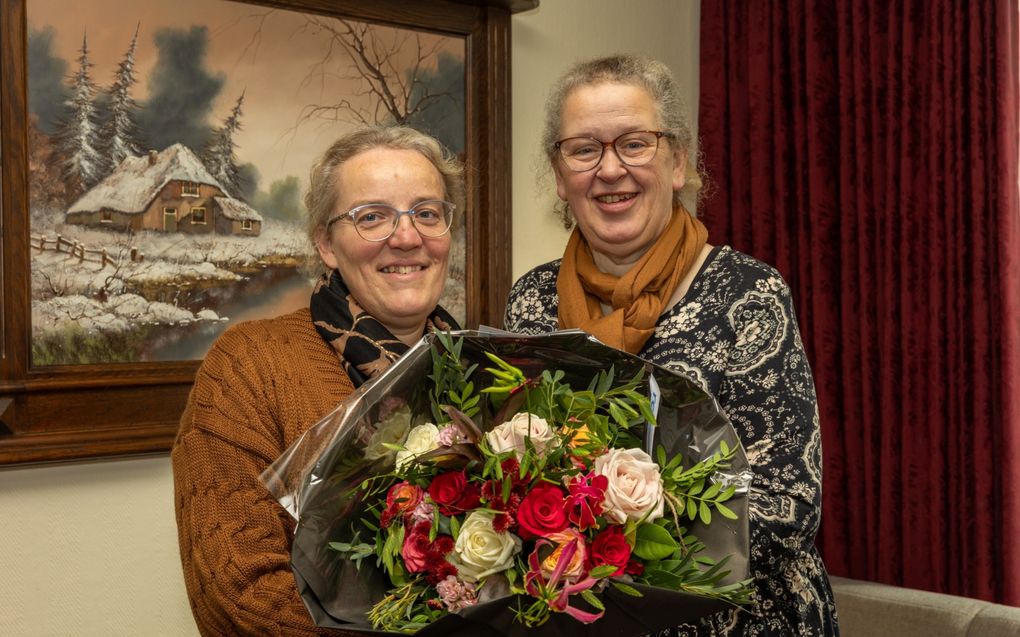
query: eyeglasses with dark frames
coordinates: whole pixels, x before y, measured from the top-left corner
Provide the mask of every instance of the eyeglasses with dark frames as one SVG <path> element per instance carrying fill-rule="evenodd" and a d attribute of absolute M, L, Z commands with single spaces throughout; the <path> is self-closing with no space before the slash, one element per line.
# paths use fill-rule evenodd
<path fill-rule="evenodd" d="M 435 238 L 446 234 L 451 228 L 456 207 L 453 203 L 441 200 L 428 200 L 417 203 L 408 210 L 399 210 L 389 205 L 380 203 L 371 203 L 358 206 L 344 213 L 336 215 L 326 223 L 326 231 L 337 221 L 345 221 L 352 224 L 359 235 L 366 240 L 376 242 L 386 241 L 396 230 L 401 216 L 407 215 L 415 228 L 423 237 Z"/>
<path fill-rule="evenodd" d="M 644 165 L 650 162 L 657 152 L 660 138 L 665 137 L 670 139 L 674 136 L 669 132 L 640 130 L 627 132 L 608 142 L 604 142 L 590 137 L 572 137 L 557 141 L 554 145 L 567 168 L 575 172 L 584 172 L 594 169 L 601 161 L 607 148 L 612 147 L 620 161 L 625 165 L 635 167 Z"/>

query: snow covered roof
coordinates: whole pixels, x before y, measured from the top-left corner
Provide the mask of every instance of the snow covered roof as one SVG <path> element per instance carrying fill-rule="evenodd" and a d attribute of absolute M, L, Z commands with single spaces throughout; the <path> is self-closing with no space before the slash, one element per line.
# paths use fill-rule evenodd
<path fill-rule="evenodd" d="M 191 150 L 178 142 L 155 155 L 152 162 L 149 156 L 126 157 L 113 172 L 80 198 L 68 209 L 68 213 L 108 209 L 126 213 L 136 213 L 144 211 L 153 199 L 170 180 L 177 180 L 200 183 L 213 186 L 226 193 L 222 185 L 209 173 Z"/>
<path fill-rule="evenodd" d="M 214 199 L 220 207 L 223 214 L 226 218 L 234 220 L 249 220 L 261 222 L 263 220 L 261 215 L 242 201 L 228 197 L 214 197 Z"/>

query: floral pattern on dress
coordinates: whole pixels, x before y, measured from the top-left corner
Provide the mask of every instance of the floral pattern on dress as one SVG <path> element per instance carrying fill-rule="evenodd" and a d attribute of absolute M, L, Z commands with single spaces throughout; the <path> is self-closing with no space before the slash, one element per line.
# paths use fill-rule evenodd
<path fill-rule="evenodd" d="M 734 344 L 734 354 L 730 359 L 729 374 L 742 374 L 760 365 L 777 353 L 785 341 L 788 319 L 777 297 L 773 294 L 761 294 L 750 291 L 734 305 L 728 313 L 728 318 L 733 326 L 736 334 L 736 340 Z"/>
<path fill-rule="evenodd" d="M 698 316 L 702 309 L 702 305 L 695 301 L 683 304 L 678 310 L 656 326 L 655 333 L 655 338 L 660 339 L 668 339 L 682 332 L 687 332 L 694 328 L 698 320 Z"/>
<path fill-rule="evenodd" d="M 646 359 L 685 374 L 715 396 L 741 438 L 754 474 L 750 497 L 750 565 L 756 588 L 754 605 L 747 610 L 720 613 L 661 633 L 662 637 L 733 635 L 752 637 L 827 636 L 838 634 L 834 601 L 826 572 L 814 545 L 821 507 L 821 441 L 814 385 L 798 329 L 788 286 L 775 269 L 728 247 L 715 248 L 683 298 L 660 317 L 654 333 L 639 354 Z M 514 332 L 534 334 L 558 330 L 556 282 L 560 260 L 534 268 L 514 284 L 507 307 L 505 328 Z"/>

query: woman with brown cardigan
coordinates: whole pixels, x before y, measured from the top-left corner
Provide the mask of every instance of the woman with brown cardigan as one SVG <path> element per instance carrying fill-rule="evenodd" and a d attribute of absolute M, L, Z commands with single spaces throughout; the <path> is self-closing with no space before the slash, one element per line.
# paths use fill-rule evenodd
<path fill-rule="evenodd" d="M 293 442 L 355 388 L 375 376 L 421 338 L 427 328 L 456 329 L 455 320 L 437 304 L 446 280 L 453 214 L 463 195 L 463 168 L 433 139 L 412 129 L 395 127 L 360 129 L 337 141 L 314 166 L 306 202 L 310 214 L 309 235 L 326 270 L 314 289 L 308 307 L 274 319 L 243 323 L 226 330 L 207 355 L 196 378 L 172 453 L 180 550 L 188 594 L 200 634 L 212 636 L 344 634 L 315 627 L 299 596 L 289 563 L 294 522 L 259 482 L 260 473 Z"/>

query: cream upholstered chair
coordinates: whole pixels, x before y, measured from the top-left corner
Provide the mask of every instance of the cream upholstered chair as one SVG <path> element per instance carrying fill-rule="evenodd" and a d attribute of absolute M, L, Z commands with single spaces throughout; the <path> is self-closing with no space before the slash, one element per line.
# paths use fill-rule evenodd
<path fill-rule="evenodd" d="M 832 581 L 842 637 L 1020 637 L 1020 608 L 1001 605 L 973 599 L 832 576 Z"/>

